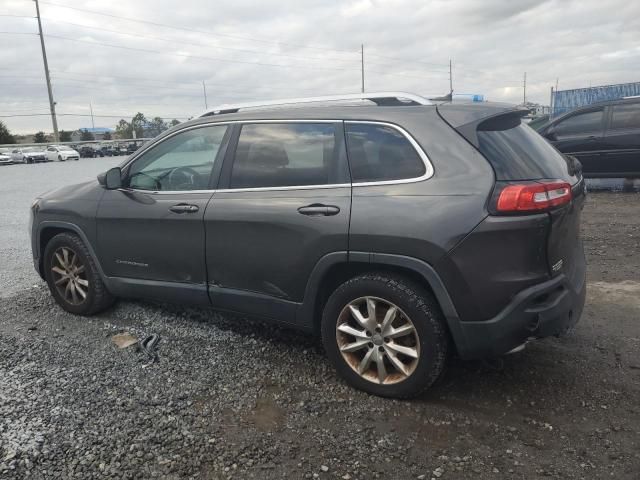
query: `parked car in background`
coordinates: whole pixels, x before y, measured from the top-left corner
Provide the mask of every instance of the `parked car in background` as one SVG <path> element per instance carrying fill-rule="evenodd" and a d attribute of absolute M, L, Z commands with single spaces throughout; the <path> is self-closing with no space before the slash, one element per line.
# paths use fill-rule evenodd
<path fill-rule="evenodd" d="M 640 177 L 640 98 L 628 98 L 589 105 L 569 112 L 540 127 L 539 133 L 546 138 L 561 152 L 577 158 L 581 162 L 584 176 L 589 177 Z"/>
<path fill-rule="evenodd" d="M 563 334 L 579 320 L 585 300 L 585 261 L 579 224 L 585 197 L 584 180 L 549 143 L 520 120 L 526 111 L 502 104 L 435 104 L 414 94 L 381 92 L 281 101 L 280 107 L 297 102 L 294 108 L 246 109 L 247 105 L 215 109 L 167 131 L 95 180 L 45 193 L 32 204 L 31 236 L 34 265 L 60 306 L 73 314 L 90 315 L 109 307 L 116 297 L 145 298 L 210 306 L 276 321 L 320 335 L 330 361 L 350 384 L 371 393 L 391 397 L 416 396 L 440 377 L 451 352 L 469 360 L 519 351 L 531 339 Z M 353 100 L 369 100 L 353 107 Z M 317 102 L 344 102 L 329 106 Z"/>
<path fill-rule="evenodd" d="M 543 126 L 546 126 L 549 122 L 550 115 L 546 114 L 545 114 L 532 119 L 526 124 L 530 127 L 537 131 Z"/>
<path fill-rule="evenodd" d="M 10 155 L 4 153 L 0 153 L 0 165 L 7 165 L 15 163 Z"/>
<path fill-rule="evenodd" d="M 117 155 L 117 152 L 115 148 L 111 145 L 104 145 L 100 147 L 101 156 L 113 156 Z"/>
<path fill-rule="evenodd" d="M 135 152 L 139 147 L 140 146 L 136 143 L 134 142 L 127 144 L 127 155 L 129 155 Z"/>
<path fill-rule="evenodd" d="M 54 145 L 49 145 L 46 150 L 47 159 L 50 161 L 54 161 L 79 160 L 80 156 L 79 152 L 69 147 L 64 145 L 60 146 Z"/>
<path fill-rule="evenodd" d="M 80 156 L 83 158 L 89 158 L 104 157 L 104 153 L 98 146 L 94 145 L 82 145 L 79 150 Z"/>
<path fill-rule="evenodd" d="M 14 161 L 14 163 L 38 163 L 47 161 L 46 153 L 44 149 L 39 147 L 26 147 L 24 148 L 14 149 L 11 153 L 12 158 Z"/>
<path fill-rule="evenodd" d="M 122 145 L 122 144 L 117 146 L 118 155 L 124 155 L 124 156 L 128 155 L 128 150 L 126 145 Z"/>

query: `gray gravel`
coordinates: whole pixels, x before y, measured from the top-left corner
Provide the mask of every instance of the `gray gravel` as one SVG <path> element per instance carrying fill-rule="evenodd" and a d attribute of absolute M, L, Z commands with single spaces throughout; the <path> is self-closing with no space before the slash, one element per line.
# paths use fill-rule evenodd
<path fill-rule="evenodd" d="M 375 398 L 347 387 L 330 368 L 317 341 L 301 334 L 211 311 L 135 302 L 120 302 L 107 312 L 89 319 L 70 315 L 55 306 L 45 286 L 33 276 L 0 299 L 0 478 L 319 478 L 323 479 L 418 478 L 478 478 L 639 479 L 640 464 L 640 285 L 637 272 L 640 267 L 640 196 L 632 194 L 599 194 L 592 195 L 585 210 L 585 235 L 589 260 L 589 294 L 583 318 L 573 336 L 536 342 L 521 353 L 490 362 L 454 362 L 443 380 L 422 398 L 408 402 Z M 140 338 L 152 333 L 160 334 L 159 362 L 152 364 L 136 346 L 121 350 L 112 343 L 112 335 L 127 331 Z"/>
<path fill-rule="evenodd" d="M 30 164 L 0 165 L 0 197 L 2 208 L 0 208 L 0 256 L 2 268 L 0 268 L 0 297 L 16 292 L 35 283 L 38 278 L 32 267 L 28 228 L 30 204 L 38 195 L 56 188 L 94 178 L 99 173 L 119 164 L 127 157 L 84 158 L 76 161 Z"/>

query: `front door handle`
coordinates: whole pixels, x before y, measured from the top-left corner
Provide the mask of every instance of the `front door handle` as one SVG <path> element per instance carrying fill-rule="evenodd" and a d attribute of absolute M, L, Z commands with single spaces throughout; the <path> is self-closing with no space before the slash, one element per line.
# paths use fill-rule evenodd
<path fill-rule="evenodd" d="M 188 204 L 178 204 L 170 207 L 169 210 L 172 212 L 181 214 L 184 213 L 193 213 L 197 212 L 200 208 L 196 205 Z"/>
<path fill-rule="evenodd" d="M 316 204 L 312 204 L 310 205 L 298 208 L 298 213 L 309 216 L 332 216 L 338 214 L 340 211 L 340 207 L 332 205 Z"/>

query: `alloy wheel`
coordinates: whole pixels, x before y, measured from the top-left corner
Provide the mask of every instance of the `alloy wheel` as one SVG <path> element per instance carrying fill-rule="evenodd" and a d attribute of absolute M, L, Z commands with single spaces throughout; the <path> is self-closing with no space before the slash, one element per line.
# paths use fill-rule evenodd
<path fill-rule="evenodd" d="M 379 384 L 393 384 L 403 381 L 413 373 L 417 366 L 420 356 L 420 343 L 416 329 L 410 318 L 396 305 L 386 300 L 376 297 L 367 296 L 356 299 L 347 304 L 340 313 L 336 328 L 336 339 L 340 353 L 349 366 L 361 377 L 371 382 Z"/>
<path fill-rule="evenodd" d="M 79 305 L 86 301 L 89 285 L 85 267 L 80 258 L 71 248 L 64 246 L 59 248 L 55 251 L 51 261 L 51 271 L 53 275 L 53 280 L 56 288 L 61 297 L 68 303 L 72 305 Z"/>

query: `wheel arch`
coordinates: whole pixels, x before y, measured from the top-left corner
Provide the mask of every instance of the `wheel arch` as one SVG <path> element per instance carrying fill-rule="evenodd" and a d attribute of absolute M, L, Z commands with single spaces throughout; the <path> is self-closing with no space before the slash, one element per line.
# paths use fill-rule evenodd
<path fill-rule="evenodd" d="M 458 315 L 444 284 L 433 267 L 427 263 L 417 258 L 399 255 L 368 252 L 336 252 L 322 257 L 312 272 L 305 291 L 304 299 L 297 313 L 297 322 L 303 329 L 319 332 L 322 308 L 331 293 L 342 283 L 355 276 L 372 271 L 393 273 L 402 275 L 425 287 L 433 294 L 441 309 L 445 318 L 448 329 L 456 349 L 460 352 L 464 350 L 465 342 Z"/>
<path fill-rule="evenodd" d="M 36 247 L 38 254 L 38 272 L 44 280 L 44 252 L 49 241 L 57 235 L 61 233 L 72 233 L 78 235 L 89 251 L 101 277 L 104 282 L 106 278 L 96 254 L 84 231 L 77 225 L 69 222 L 45 221 L 38 226 L 37 241 Z"/>

